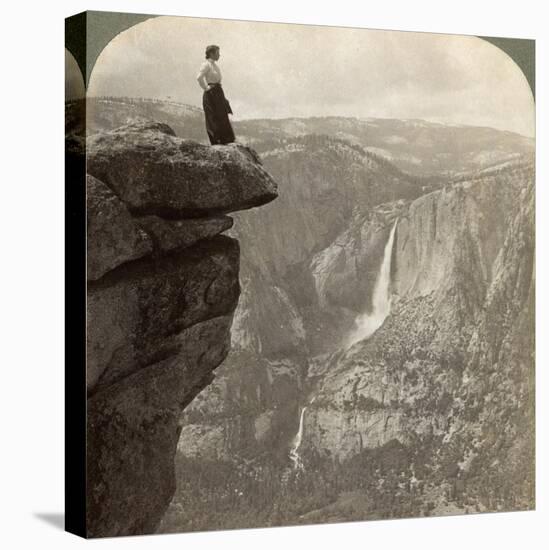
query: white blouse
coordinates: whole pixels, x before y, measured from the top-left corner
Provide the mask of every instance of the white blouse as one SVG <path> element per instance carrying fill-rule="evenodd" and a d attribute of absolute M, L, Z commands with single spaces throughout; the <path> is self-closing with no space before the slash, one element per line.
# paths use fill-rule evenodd
<path fill-rule="evenodd" d="M 214 60 L 206 60 L 201 66 L 197 78 L 199 82 L 205 78 L 206 83 L 221 83 L 221 72 L 218 65 L 216 64 Z"/>

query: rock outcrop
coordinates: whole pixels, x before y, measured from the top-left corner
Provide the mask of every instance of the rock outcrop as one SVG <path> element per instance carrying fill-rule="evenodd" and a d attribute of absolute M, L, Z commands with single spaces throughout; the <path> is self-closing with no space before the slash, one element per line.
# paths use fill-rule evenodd
<path fill-rule="evenodd" d="M 152 242 L 150 237 L 136 224 L 124 202 L 104 183 L 91 175 L 87 175 L 87 240 L 88 244 L 87 273 L 88 280 L 97 280 L 109 271 L 126 262 L 148 255 L 152 252 Z"/>
<path fill-rule="evenodd" d="M 208 147 L 177 138 L 167 125 L 142 121 L 87 139 L 88 279 L 87 385 L 88 389 L 87 464 L 88 494 L 87 509 L 88 537 L 152 533 L 156 529 L 175 490 L 174 458 L 179 436 L 178 420 L 181 412 L 202 389 L 212 382 L 214 369 L 224 360 L 230 349 L 230 327 L 239 296 L 239 241 L 219 234 L 232 226 L 232 219 L 223 214 L 264 204 L 276 198 L 278 188 L 253 151 L 240 145 Z"/>
<path fill-rule="evenodd" d="M 167 125 L 158 123 L 136 123 L 108 132 L 91 136 L 87 142 L 87 171 L 108 185 L 134 214 L 151 214 L 171 218 L 205 217 L 258 206 L 277 197 L 277 188 L 269 174 L 262 167 L 256 154 L 249 148 L 236 144 L 225 147 L 212 147 L 176 137 L 172 129 Z"/>

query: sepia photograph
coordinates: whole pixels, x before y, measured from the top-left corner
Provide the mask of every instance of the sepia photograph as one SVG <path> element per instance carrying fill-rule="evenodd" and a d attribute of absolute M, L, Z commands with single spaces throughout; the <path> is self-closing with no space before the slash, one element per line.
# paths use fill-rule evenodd
<path fill-rule="evenodd" d="M 303 525 L 535 510 L 535 179 L 536 123 L 533 40 L 316 25 L 90 11 L 66 19 L 65 76 L 65 162 L 68 175 L 83 172 L 86 276 L 85 363 L 67 365 L 67 376 L 85 376 L 85 392 L 78 393 L 85 416 L 85 531 L 69 526 L 68 530 L 90 538 Z M 84 16 L 86 56 L 76 43 Z"/>

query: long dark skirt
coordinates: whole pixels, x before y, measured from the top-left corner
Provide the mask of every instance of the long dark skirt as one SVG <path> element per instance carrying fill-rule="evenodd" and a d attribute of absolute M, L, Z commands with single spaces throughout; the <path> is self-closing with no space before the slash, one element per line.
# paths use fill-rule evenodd
<path fill-rule="evenodd" d="M 211 144 L 225 144 L 235 142 L 235 137 L 234 132 L 228 117 L 230 111 L 230 107 L 225 97 L 221 85 L 215 85 L 203 93 L 203 107 L 205 115 L 206 128 Z"/>

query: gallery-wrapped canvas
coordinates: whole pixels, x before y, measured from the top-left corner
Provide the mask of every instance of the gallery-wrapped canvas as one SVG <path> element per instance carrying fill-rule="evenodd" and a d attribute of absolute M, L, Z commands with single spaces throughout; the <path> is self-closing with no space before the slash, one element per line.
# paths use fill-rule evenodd
<path fill-rule="evenodd" d="M 66 528 L 86 538 L 526 510 L 535 507 L 534 345 L 534 240 L 535 156 L 534 41 L 528 40 L 87 11 L 66 19 L 66 252 L 67 256 L 66 451 Z"/>

